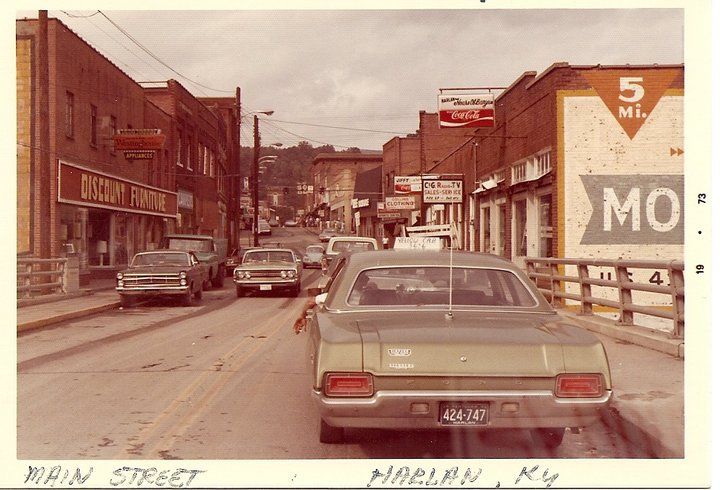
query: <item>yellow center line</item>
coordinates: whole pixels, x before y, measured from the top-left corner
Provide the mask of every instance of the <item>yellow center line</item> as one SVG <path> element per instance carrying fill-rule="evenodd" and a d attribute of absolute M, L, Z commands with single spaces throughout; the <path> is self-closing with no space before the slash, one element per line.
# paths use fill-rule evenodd
<path fill-rule="evenodd" d="M 195 410 L 189 413 L 180 420 L 167 431 L 166 435 L 177 438 L 181 437 L 202 413 L 203 409 L 207 408 L 212 400 L 216 397 L 221 390 L 237 373 L 238 368 L 242 367 L 258 350 L 264 346 L 264 343 L 258 343 L 252 350 L 247 353 L 238 365 L 234 366 L 232 372 L 223 373 L 214 381 L 210 387 L 194 406 Z M 162 450 L 167 451 L 171 450 L 173 446 L 173 440 L 163 441 L 161 436 L 161 440 L 145 453 L 151 455 Z M 278 326 L 269 333 L 268 338 L 274 336 L 282 328 L 292 329 L 292 323 L 286 323 L 296 316 L 294 312 L 292 315 L 288 315 L 280 321 Z"/>

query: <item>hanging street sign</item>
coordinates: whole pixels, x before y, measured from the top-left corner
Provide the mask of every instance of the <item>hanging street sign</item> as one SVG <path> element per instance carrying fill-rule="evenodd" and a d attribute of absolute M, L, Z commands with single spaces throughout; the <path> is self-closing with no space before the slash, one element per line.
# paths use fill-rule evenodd
<path fill-rule="evenodd" d="M 162 133 L 160 129 L 119 129 L 113 137 L 114 147 L 116 151 L 137 151 L 158 150 L 163 149 L 166 137 Z"/>

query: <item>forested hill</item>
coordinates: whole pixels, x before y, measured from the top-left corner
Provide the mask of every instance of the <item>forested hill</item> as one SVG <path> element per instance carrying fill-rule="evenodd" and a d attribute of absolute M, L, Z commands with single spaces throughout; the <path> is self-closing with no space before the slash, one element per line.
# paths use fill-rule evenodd
<path fill-rule="evenodd" d="M 278 159 L 274 163 L 268 164 L 261 177 L 260 198 L 264 199 L 266 186 L 280 186 L 287 187 L 291 190 L 290 195 L 294 195 L 297 183 L 311 184 L 311 167 L 315 156 L 321 153 L 336 153 L 335 147 L 328 145 L 314 147 L 305 140 L 295 146 L 287 147 L 261 146 L 259 156 L 272 155 L 277 155 Z M 253 153 L 253 148 L 242 146 L 241 151 L 241 174 L 248 177 L 251 172 Z M 359 148 L 350 148 L 342 152 L 360 152 Z"/>

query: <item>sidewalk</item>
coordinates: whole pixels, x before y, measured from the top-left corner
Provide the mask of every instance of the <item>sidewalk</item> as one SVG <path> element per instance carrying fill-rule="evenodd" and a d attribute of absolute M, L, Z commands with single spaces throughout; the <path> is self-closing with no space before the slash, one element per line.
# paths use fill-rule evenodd
<path fill-rule="evenodd" d="M 613 396 L 610 409 L 602 422 L 616 433 L 625 434 L 630 441 L 641 441 L 651 453 L 660 458 L 682 458 L 684 454 L 684 369 L 682 342 L 638 328 L 616 327 L 612 321 L 594 316 L 579 316 L 566 311 L 560 311 L 563 316 L 595 333 L 604 345 L 609 359 L 613 385 Z M 85 294 L 65 299 L 17 308 L 17 322 L 18 332 L 50 325 L 73 318 L 78 318 L 120 306 L 119 299 L 111 284 L 96 282 Z"/>
<path fill-rule="evenodd" d="M 90 285 L 82 288 L 77 292 L 63 295 L 59 294 L 18 301 L 17 314 L 17 331 L 20 332 L 43 327 L 71 319 L 83 317 L 120 306 L 119 296 L 115 290 L 115 279 L 105 279 L 92 281 Z"/>

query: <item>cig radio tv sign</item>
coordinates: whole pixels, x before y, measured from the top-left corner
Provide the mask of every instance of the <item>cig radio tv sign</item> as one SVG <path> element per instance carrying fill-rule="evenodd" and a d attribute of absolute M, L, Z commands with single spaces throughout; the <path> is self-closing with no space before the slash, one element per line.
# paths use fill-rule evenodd
<path fill-rule="evenodd" d="M 439 122 L 441 128 L 454 128 L 493 127 L 495 118 L 494 101 L 494 96 L 491 92 L 482 94 L 439 94 L 438 99 Z"/>

